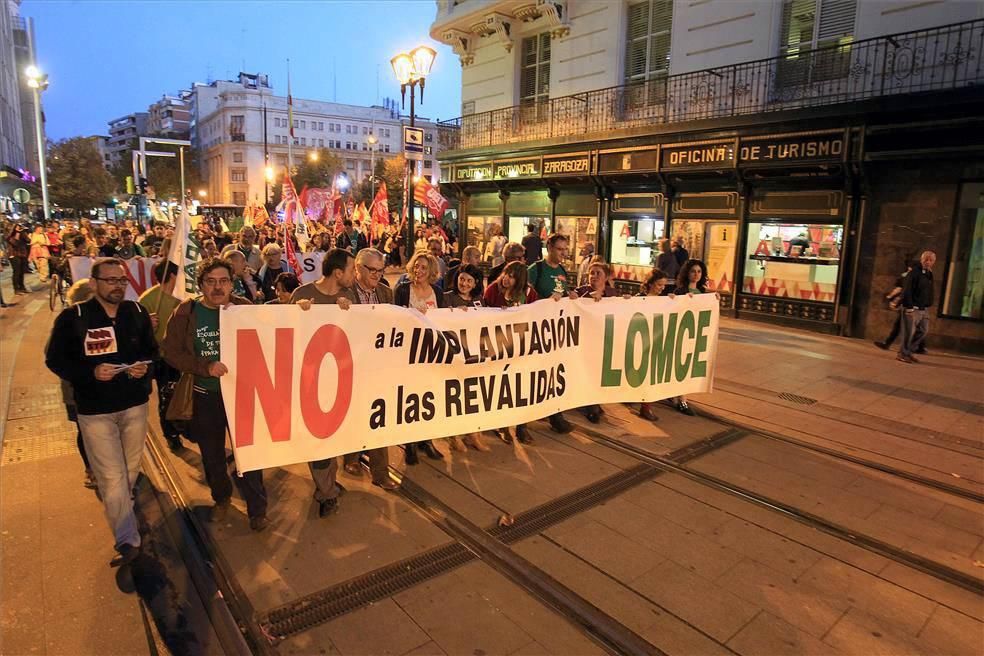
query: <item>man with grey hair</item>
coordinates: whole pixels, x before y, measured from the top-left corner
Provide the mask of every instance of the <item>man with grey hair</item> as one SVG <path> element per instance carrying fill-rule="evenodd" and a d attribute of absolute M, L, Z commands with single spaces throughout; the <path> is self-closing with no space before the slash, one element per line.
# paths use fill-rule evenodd
<path fill-rule="evenodd" d="M 927 250 L 921 253 L 919 261 L 906 276 L 902 291 L 901 312 L 903 338 L 897 360 L 907 363 L 918 363 L 913 354 L 917 352 L 924 352 L 924 343 L 928 330 L 928 308 L 934 304 L 934 283 L 932 270 L 937 258 L 935 252 Z"/>
<path fill-rule="evenodd" d="M 490 285 L 498 279 L 506 265 L 514 261 L 525 261 L 525 256 L 526 250 L 522 244 L 515 242 L 508 242 L 503 248 L 504 262 L 492 268 L 490 271 L 487 282 Z"/>
<path fill-rule="evenodd" d="M 259 247 L 255 245 L 256 237 L 256 230 L 251 226 L 244 226 L 240 232 L 238 240 L 234 247 L 244 254 L 247 264 L 255 273 L 263 264 Z"/>
<path fill-rule="evenodd" d="M 360 304 L 393 304 L 393 290 L 381 283 L 385 269 L 385 255 L 372 247 L 360 250 L 355 259 L 355 283 L 352 288 L 355 292 L 356 301 Z M 373 484 L 387 491 L 395 491 L 399 486 L 388 476 L 388 446 L 366 451 Z M 362 470 L 360 464 L 361 452 L 344 455 L 344 471 L 350 475 L 362 477 Z"/>

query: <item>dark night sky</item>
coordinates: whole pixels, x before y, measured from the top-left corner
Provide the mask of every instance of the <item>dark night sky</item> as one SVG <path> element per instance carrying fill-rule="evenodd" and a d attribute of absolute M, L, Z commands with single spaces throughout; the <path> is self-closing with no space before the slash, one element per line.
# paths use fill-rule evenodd
<path fill-rule="evenodd" d="M 276 95 L 287 94 L 286 58 L 290 58 L 292 91 L 295 97 L 368 105 L 400 94 L 388 60 L 395 54 L 423 43 L 435 48 L 439 54 L 427 83 L 424 106 L 418 106 L 418 116 L 446 119 L 460 115 L 460 65 L 450 48 L 429 40 L 429 27 L 437 11 L 434 0 L 340 2 L 330 1 L 263 2 L 256 0 L 177 1 L 23 0 L 21 15 L 34 18 L 39 65 L 49 75 L 50 86 L 43 97 L 49 139 L 107 133 L 107 121 L 145 108 L 164 93 L 173 93 L 195 82 L 234 78 L 239 71 L 268 73 Z"/>

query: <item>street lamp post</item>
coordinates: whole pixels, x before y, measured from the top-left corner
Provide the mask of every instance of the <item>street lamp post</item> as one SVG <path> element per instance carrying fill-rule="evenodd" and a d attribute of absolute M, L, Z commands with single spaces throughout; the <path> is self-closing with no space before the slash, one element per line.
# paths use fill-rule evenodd
<path fill-rule="evenodd" d="M 410 88 L 410 127 L 415 127 L 415 89 L 419 87 L 422 104 L 426 77 L 430 74 L 437 52 L 426 46 L 419 46 L 409 53 L 400 53 L 391 59 L 391 65 L 395 75 L 401 87 L 401 102 L 405 102 L 406 89 Z M 414 205 L 413 160 L 407 159 L 407 198 L 406 203 L 408 211 L 407 221 L 406 250 L 407 258 L 412 254 L 412 250 L 414 226 Z"/>
<path fill-rule="evenodd" d="M 46 158 L 46 153 L 42 128 L 42 117 L 40 93 L 48 88 L 48 76 L 44 74 L 35 66 L 31 64 L 25 71 L 28 86 L 33 89 L 35 118 L 35 127 L 38 151 L 42 193 L 44 220 L 47 221 L 50 217 L 50 211 L 47 181 Z"/>

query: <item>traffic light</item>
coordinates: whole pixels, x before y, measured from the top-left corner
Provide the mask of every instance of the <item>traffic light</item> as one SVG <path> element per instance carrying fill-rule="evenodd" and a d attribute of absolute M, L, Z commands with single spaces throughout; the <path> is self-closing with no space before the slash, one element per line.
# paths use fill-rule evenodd
<path fill-rule="evenodd" d="M 135 190 L 133 178 L 132 176 L 126 176 L 126 192 L 129 196 L 135 194 Z"/>
<path fill-rule="evenodd" d="M 147 194 L 149 184 L 147 177 L 139 177 L 139 192 L 142 194 Z"/>

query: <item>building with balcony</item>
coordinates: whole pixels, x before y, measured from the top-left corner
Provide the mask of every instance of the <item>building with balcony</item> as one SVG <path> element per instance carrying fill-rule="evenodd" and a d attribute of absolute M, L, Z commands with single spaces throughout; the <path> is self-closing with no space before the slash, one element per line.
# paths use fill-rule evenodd
<path fill-rule="evenodd" d="M 122 160 L 128 151 L 139 148 L 139 137 L 149 136 L 148 125 L 149 116 L 147 112 L 139 112 L 124 116 L 109 122 L 109 137 L 106 145 L 110 156 L 110 168 L 118 166 L 122 163 L 129 164 Z"/>
<path fill-rule="evenodd" d="M 147 127 L 149 134 L 160 137 L 176 139 L 189 139 L 191 113 L 190 102 L 191 91 L 184 91 L 175 96 L 164 94 L 160 99 L 149 106 Z"/>
<path fill-rule="evenodd" d="M 895 318 L 881 300 L 908 263 L 927 248 L 938 252 L 936 310 L 931 339 L 938 345 L 984 352 L 984 245 L 984 4 L 942 0 L 932 2 L 863 0 L 650 0 L 622 2 L 461 0 L 440 3 L 430 35 L 453 46 L 462 63 L 462 117 L 439 124 L 444 193 L 456 197 L 467 244 L 483 245 L 493 224 L 501 225 L 510 239 L 519 240 L 529 224 L 570 235 L 573 242 L 569 267 L 576 267 L 582 247 L 590 242 L 614 266 L 619 286 L 632 291 L 655 263 L 661 238 L 679 238 L 692 256 L 703 260 L 726 313 L 860 337 L 881 338 Z"/>
<path fill-rule="evenodd" d="M 402 150 L 402 127 L 406 120 L 401 115 L 395 101 L 387 100 L 384 105 L 367 107 L 315 100 L 293 98 L 294 136 L 290 136 L 287 97 L 274 95 L 265 75 L 243 74 L 235 81 L 220 81 L 194 86 L 192 143 L 202 162 L 201 172 L 206 182 L 207 199 L 211 203 L 245 205 L 248 200 L 263 202 L 274 191 L 267 183 L 265 172 L 267 162 L 276 172 L 276 180 L 280 180 L 291 155 L 294 165 L 299 164 L 311 151 L 325 149 L 340 158 L 350 180 L 359 181 L 372 174 L 374 162 L 396 156 Z M 440 178 L 436 123 L 418 119 L 417 125 L 425 128 L 425 156 L 418 172 L 436 183 Z"/>

